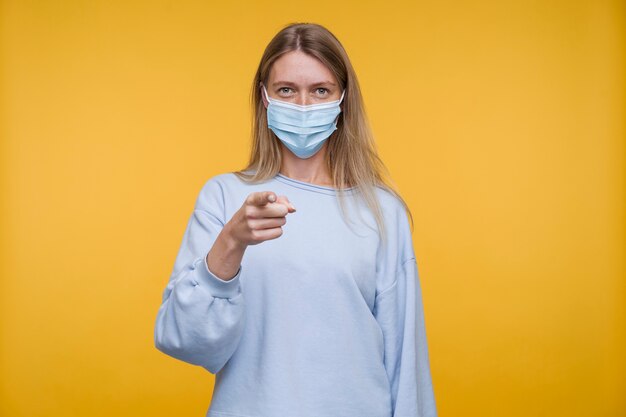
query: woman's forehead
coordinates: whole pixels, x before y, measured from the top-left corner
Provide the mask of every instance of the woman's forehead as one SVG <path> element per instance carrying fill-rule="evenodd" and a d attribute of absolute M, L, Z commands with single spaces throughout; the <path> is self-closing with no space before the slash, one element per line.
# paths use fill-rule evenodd
<path fill-rule="evenodd" d="M 268 85 L 269 83 L 272 87 L 275 82 L 281 82 L 286 84 L 307 85 L 307 86 L 326 83 L 330 85 L 337 85 L 337 80 L 332 71 L 316 58 L 300 51 L 292 51 L 283 55 L 274 62 L 270 70 Z"/>

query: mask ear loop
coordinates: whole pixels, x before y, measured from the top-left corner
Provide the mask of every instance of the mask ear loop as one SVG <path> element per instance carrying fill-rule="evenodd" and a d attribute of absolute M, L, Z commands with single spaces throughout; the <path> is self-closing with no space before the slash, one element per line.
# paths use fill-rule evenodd
<path fill-rule="evenodd" d="M 334 122 L 335 124 L 339 121 L 339 117 L 343 117 L 343 110 L 341 110 L 340 114 L 337 115 Z M 345 90 L 346 92 L 345 88 L 342 93 L 341 97 L 338 102 L 338 105 L 342 103 L 345 95 Z"/>
<path fill-rule="evenodd" d="M 268 105 L 271 101 L 268 95 L 266 88 L 264 84 L 261 84 L 263 88 L 263 90 L 265 97 L 268 102 Z"/>

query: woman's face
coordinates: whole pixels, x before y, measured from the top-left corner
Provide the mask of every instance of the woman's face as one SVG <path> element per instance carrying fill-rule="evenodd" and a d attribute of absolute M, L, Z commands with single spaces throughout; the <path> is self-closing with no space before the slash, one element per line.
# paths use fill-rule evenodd
<path fill-rule="evenodd" d="M 271 68 L 266 88 L 270 98 L 301 105 L 308 105 L 340 100 L 342 91 L 334 74 L 319 60 L 298 50 L 284 54 L 275 61 Z M 263 94 L 261 94 L 266 109 L 268 105 Z"/>

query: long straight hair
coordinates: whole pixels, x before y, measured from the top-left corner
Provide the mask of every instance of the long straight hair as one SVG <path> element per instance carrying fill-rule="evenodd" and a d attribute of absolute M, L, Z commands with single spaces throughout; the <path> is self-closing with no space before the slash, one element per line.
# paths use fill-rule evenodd
<path fill-rule="evenodd" d="M 307 23 L 292 23 L 280 30 L 268 44 L 263 54 L 252 84 L 250 100 L 252 111 L 251 139 L 252 143 L 249 160 L 245 168 L 234 173 L 242 180 L 251 183 L 261 182 L 271 178 L 280 172 L 282 157 L 279 139 L 275 135 L 268 127 L 266 109 L 262 101 L 261 84 L 266 86 L 273 63 L 284 54 L 293 51 L 300 51 L 318 59 L 330 69 L 337 79 L 341 89 L 345 89 L 343 108 L 337 122 L 337 128 L 328 139 L 325 161 L 336 190 L 341 211 L 345 219 L 349 218 L 346 213 L 344 188 L 353 187 L 364 200 L 374 216 L 383 242 L 386 241 L 385 227 L 379 201 L 375 192 L 375 187 L 381 187 L 399 199 L 411 220 L 411 228 L 413 228 L 413 218 L 409 207 L 401 196 L 392 180 L 386 167 L 378 155 L 372 132 L 367 118 L 357 77 L 345 50 L 337 38 L 328 30 L 319 24 Z M 254 171 L 251 175 L 244 171 Z"/>

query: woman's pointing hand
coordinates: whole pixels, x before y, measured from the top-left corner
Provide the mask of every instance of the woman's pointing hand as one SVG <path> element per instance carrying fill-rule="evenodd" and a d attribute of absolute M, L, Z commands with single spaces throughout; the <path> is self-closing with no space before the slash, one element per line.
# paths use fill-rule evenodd
<path fill-rule="evenodd" d="M 231 237 L 241 245 L 252 245 L 260 243 L 264 241 L 277 238 L 281 236 L 283 232 L 282 227 L 286 222 L 286 215 L 295 212 L 295 208 L 285 195 L 277 196 L 273 191 L 262 191 L 249 194 L 241 208 L 236 212 L 226 226 Z"/>
<path fill-rule="evenodd" d="M 274 239 L 282 235 L 282 227 L 286 222 L 286 215 L 296 211 L 295 207 L 291 204 L 286 196 L 276 196 L 275 192 L 267 191 L 250 193 L 241 207 L 225 225 L 207 255 L 206 260 L 208 269 L 220 279 L 228 281 L 236 276 L 247 245 L 254 245 L 270 239 Z"/>

